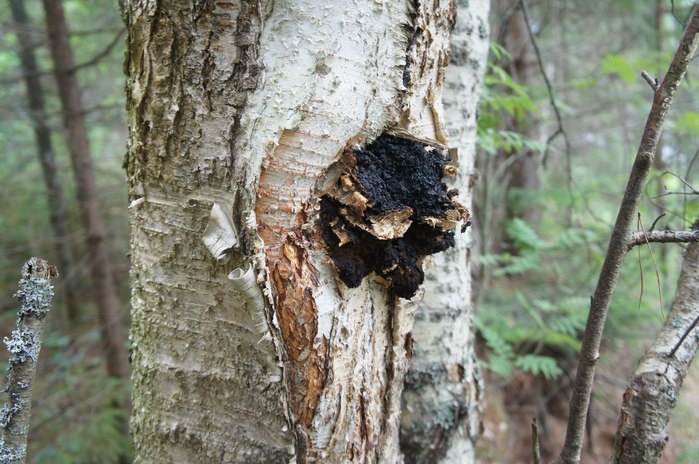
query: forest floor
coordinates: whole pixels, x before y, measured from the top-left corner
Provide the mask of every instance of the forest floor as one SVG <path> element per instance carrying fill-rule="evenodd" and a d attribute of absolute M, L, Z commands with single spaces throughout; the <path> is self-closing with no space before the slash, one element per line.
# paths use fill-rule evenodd
<path fill-rule="evenodd" d="M 484 416 L 484 431 L 478 446 L 478 463 L 497 464 L 528 464 L 532 463 L 531 446 L 531 422 L 533 417 L 537 417 L 541 436 L 542 462 L 549 462 L 555 458 L 564 440 L 567 423 L 568 402 L 574 369 L 563 377 L 549 382 L 539 376 L 524 373 L 515 375 L 509 382 L 486 372 L 486 393 Z M 583 452 L 582 464 L 594 464 L 607 461 L 611 453 L 617 426 L 621 398 L 626 386 L 626 379 L 620 376 L 632 373 L 637 357 L 630 354 L 628 350 L 607 350 L 607 360 L 604 356 L 596 377 L 596 387 L 589 421 L 591 425 Z M 679 402 L 671 414 L 668 444 L 659 463 L 665 464 L 694 464 L 699 451 L 699 442 L 695 439 L 699 434 L 699 364 L 693 364 L 681 390 Z"/>

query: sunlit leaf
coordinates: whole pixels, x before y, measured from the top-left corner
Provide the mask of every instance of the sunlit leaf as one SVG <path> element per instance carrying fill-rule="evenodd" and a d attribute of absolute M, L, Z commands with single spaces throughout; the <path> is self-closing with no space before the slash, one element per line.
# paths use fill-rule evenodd
<path fill-rule="evenodd" d="M 605 57 L 602 61 L 602 72 L 609 75 L 616 75 L 621 78 L 624 82 L 629 83 L 636 81 L 640 71 L 633 66 L 624 55 L 610 54 Z"/>

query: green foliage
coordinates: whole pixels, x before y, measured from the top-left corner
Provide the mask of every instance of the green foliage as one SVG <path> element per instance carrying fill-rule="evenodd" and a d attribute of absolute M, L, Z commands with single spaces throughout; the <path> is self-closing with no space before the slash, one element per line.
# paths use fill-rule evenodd
<path fill-rule="evenodd" d="M 604 57 L 601 64 L 601 68 L 603 73 L 611 75 L 616 75 L 628 84 L 636 82 L 638 78 L 638 68 L 633 65 L 626 56 L 622 55 L 611 54 Z"/>
<path fill-rule="evenodd" d="M 552 379 L 557 377 L 563 373 L 562 369 L 558 365 L 555 359 L 551 357 L 529 354 L 525 354 L 518 357 L 515 361 L 515 365 L 524 371 L 537 375 L 541 374 L 548 379 Z"/>
<path fill-rule="evenodd" d="M 555 378 L 562 373 L 555 357 L 527 352 L 529 344 L 534 343 L 569 352 L 578 352 L 580 345 L 577 336 L 584 327 L 586 318 L 587 300 L 576 297 L 563 298 L 555 302 L 543 299 L 530 299 L 520 291 L 513 296 L 516 303 L 506 307 L 501 304 L 494 306 L 486 305 L 477 315 L 476 328 L 484 339 L 490 351 L 485 366 L 492 371 L 504 377 L 508 377 L 515 367 L 533 374 L 541 374 L 548 378 Z"/>
<path fill-rule="evenodd" d="M 694 2 L 674 2 L 670 13 L 670 3 L 624 1 L 607 3 L 602 18 L 595 2 L 548 2 L 530 6 L 530 16 L 543 61 L 568 139 L 558 136 L 552 143 L 534 181 L 530 163 L 515 162 L 512 155 L 522 156 L 529 147 L 523 140 L 535 134 L 543 141 L 558 131 L 558 125 L 533 58 L 524 49 L 521 35 L 506 35 L 512 30 L 510 18 L 495 17 L 495 36 L 514 45 L 527 85 L 519 82 L 516 91 L 510 90 L 506 79 L 489 67 L 483 120 L 479 122 L 478 159 L 479 182 L 474 191 L 474 222 L 479 227 L 476 236 L 476 328 L 486 347 L 483 366 L 506 379 L 523 371 L 551 379 L 574 367 L 572 361 L 578 351 L 590 303 L 628 176 L 654 93 L 640 75 L 642 69 L 662 80 L 683 27 L 682 22 Z M 639 308 L 641 274 L 636 250 L 626 258 L 610 309 L 601 354 L 601 373 L 622 385 L 662 323 L 655 274 L 659 273 L 667 312 L 681 258 L 681 245 L 653 244 L 654 266 L 647 247 L 639 247 L 645 287 Z M 655 228 L 686 229 L 699 214 L 699 198 L 679 178 L 697 188 L 699 114 L 697 103 L 697 82 L 689 72 L 663 128 L 662 162 L 651 176 L 639 209 L 646 229 L 663 210 L 666 214 Z M 671 433 L 670 456 L 680 462 L 696 462 L 696 407 L 680 418 L 681 400 L 670 424 L 681 421 Z M 619 398 L 618 392 L 605 382 L 596 382 L 595 393 L 611 419 L 598 421 L 592 426 L 614 427 Z M 490 61 L 506 70 L 507 51 L 497 49 Z M 662 36 L 656 29 L 656 6 L 665 8 Z M 531 104 L 538 107 L 537 118 L 529 119 L 521 116 Z M 697 377 L 684 381 L 690 397 L 696 393 Z M 513 456 L 500 454 L 493 461 L 514 462 Z M 518 108 L 516 98 L 524 93 L 529 97 Z M 494 446 L 511 437 L 496 437 Z"/>
<path fill-rule="evenodd" d="M 539 268 L 543 252 L 555 252 L 574 248 L 586 244 L 595 239 L 595 234 L 591 230 L 575 228 L 565 229 L 550 241 L 543 240 L 532 227 L 520 218 L 515 218 L 506 225 L 506 232 L 511 239 L 518 252 L 517 254 L 504 253 L 499 255 L 485 255 L 477 258 L 478 262 L 485 265 L 499 264 L 498 268 L 493 271 L 493 276 L 520 275 Z"/>
<path fill-rule="evenodd" d="M 528 88 L 514 81 L 507 71 L 497 64 L 503 60 L 509 59 L 509 54 L 503 47 L 495 43 L 491 43 L 490 47 L 491 53 L 481 91 L 477 132 L 477 142 L 480 149 L 493 156 L 499 149 L 509 153 L 521 151 L 524 147 L 537 151 L 541 151 L 545 148 L 540 141 L 523 137 L 520 133 L 507 130 L 501 128 L 503 121 L 508 118 L 512 119 L 520 125 L 526 124 L 527 120 L 541 111 L 532 99 Z"/>
<path fill-rule="evenodd" d="M 112 378 L 102 368 L 98 359 L 87 355 L 84 351 L 72 349 L 68 337 L 55 333 L 48 337 L 44 347 L 55 349 L 49 359 L 44 359 L 48 369 L 40 378 L 39 390 L 35 396 L 40 399 L 36 405 L 31 429 L 29 454 L 34 464 L 111 463 L 120 462 L 120 457 L 130 460 L 131 444 L 125 427 L 128 422 L 128 410 L 123 407 L 129 395 L 128 384 L 125 380 Z M 90 332 L 79 341 L 79 346 L 91 346 L 99 353 L 99 333 Z"/>
<path fill-rule="evenodd" d="M 487 360 L 480 362 L 484 367 L 503 377 L 508 377 L 512 371 L 512 365 L 515 355 L 511 344 L 501 337 L 500 332 L 483 323 L 481 319 L 477 319 L 475 324 L 479 334 L 483 337 L 490 351 Z"/>
<path fill-rule="evenodd" d="M 694 111 L 686 111 L 675 117 L 671 124 L 672 128 L 679 133 L 683 135 L 696 135 L 699 131 L 699 113 Z"/>

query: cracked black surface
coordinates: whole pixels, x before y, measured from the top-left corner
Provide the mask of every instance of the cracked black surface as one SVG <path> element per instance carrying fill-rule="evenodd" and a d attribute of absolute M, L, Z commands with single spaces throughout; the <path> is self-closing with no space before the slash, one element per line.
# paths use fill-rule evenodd
<path fill-rule="evenodd" d="M 442 181 L 444 168 L 449 161 L 439 151 L 419 142 L 384 134 L 362 149 L 352 151 L 356 162 L 349 173 L 361 192 L 370 202 L 371 206 L 364 211 L 365 215 L 382 214 L 412 208 L 411 225 L 403 237 L 389 240 L 381 240 L 352 224 L 339 212 L 343 205 L 329 195 L 322 196 L 320 204 L 322 234 L 340 279 L 350 288 L 359 286 L 363 278 L 373 272 L 386 279 L 397 296 L 408 299 L 414 296 L 424 279 L 422 260 L 424 256 L 446 250 L 455 244 L 453 231 L 444 232 L 422 221 L 424 217 L 444 218 L 448 210 L 455 209 L 451 199 L 459 192 L 449 189 Z M 343 228 L 348 242 L 340 246 L 340 240 L 333 230 L 333 223 L 335 228 Z"/>

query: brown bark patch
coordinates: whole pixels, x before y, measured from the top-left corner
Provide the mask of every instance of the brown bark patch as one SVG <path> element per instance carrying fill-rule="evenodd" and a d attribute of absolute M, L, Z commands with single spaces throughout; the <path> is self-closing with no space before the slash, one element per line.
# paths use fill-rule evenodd
<path fill-rule="evenodd" d="M 304 426 L 310 427 L 315 409 L 321 394 L 325 380 L 323 361 L 327 340 L 322 339 L 317 346 L 315 342 L 317 333 L 317 309 L 312 290 L 317 286 L 316 271 L 307 261 L 305 248 L 308 244 L 302 244 L 300 239 L 290 234 L 282 246 L 282 254 L 278 261 L 270 265 L 272 281 L 276 291 L 275 300 L 277 317 L 291 367 L 289 371 L 289 384 L 290 406 L 292 412 Z"/>
<path fill-rule="evenodd" d="M 307 252 L 317 241 L 309 238 L 303 228 L 307 221 L 308 202 L 315 180 L 313 174 L 322 172 L 321 157 L 304 147 L 312 144 L 313 135 L 297 130 L 284 130 L 275 151 L 264 161 L 257 192 L 256 213 L 258 220 L 258 232 L 265 244 L 266 258 L 274 293 L 275 309 L 280 328 L 282 341 L 287 355 L 287 375 L 290 411 L 301 426 L 310 427 L 326 379 L 325 364 L 328 342 L 325 338 L 317 339 L 318 323 L 317 309 L 313 294 L 318 285 L 316 269 L 308 262 Z"/>

